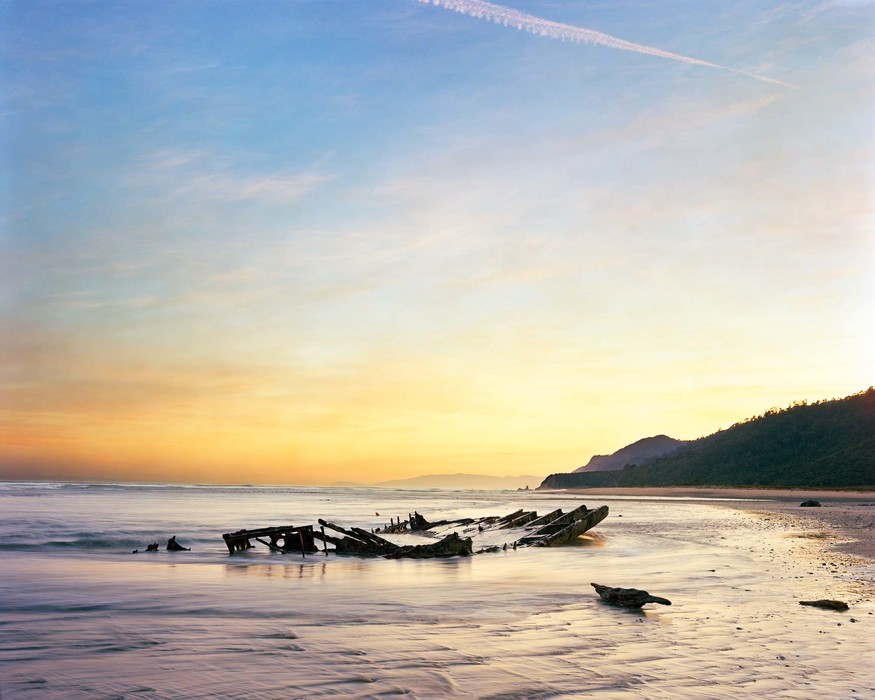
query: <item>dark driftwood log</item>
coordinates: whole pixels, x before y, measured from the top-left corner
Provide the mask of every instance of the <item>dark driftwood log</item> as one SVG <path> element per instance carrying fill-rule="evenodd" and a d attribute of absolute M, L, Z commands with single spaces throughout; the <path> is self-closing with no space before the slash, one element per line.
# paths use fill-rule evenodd
<path fill-rule="evenodd" d="M 840 611 L 845 611 L 849 609 L 849 606 L 844 602 L 835 600 L 821 599 L 823 600 L 809 601 L 799 601 L 799 605 L 809 606 Z"/>
<path fill-rule="evenodd" d="M 590 583 L 602 599 L 611 604 L 631 608 L 639 608 L 648 603 L 658 603 L 664 605 L 671 605 L 671 602 L 667 599 L 651 595 L 646 591 L 630 588 L 621 588 L 611 587 L 595 583 Z"/>

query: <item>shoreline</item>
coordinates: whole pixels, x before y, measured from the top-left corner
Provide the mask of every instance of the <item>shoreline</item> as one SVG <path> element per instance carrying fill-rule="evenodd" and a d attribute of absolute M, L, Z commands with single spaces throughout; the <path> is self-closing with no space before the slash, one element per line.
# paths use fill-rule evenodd
<path fill-rule="evenodd" d="M 610 488 L 566 489 L 567 493 L 579 495 L 608 495 L 618 497 L 670 497 L 676 499 L 714 499 L 713 504 L 744 511 L 755 515 L 778 514 L 796 519 L 812 525 L 826 525 L 835 532 L 831 542 L 824 542 L 828 550 L 860 557 L 875 564 L 875 491 L 844 491 L 805 489 L 724 488 L 714 487 L 620 487 Z M 810 499 L 820 501 L 821 507 L 799 507 L 801 502 Z M 753 500 L 720 500 L 716 499 L 757 499 Z"/>

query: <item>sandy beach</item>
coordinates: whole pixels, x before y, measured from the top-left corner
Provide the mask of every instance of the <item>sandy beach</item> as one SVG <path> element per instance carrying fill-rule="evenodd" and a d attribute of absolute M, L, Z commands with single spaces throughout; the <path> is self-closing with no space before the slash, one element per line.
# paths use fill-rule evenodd
<path fill-rule="evenodd" d="M 875 698 L 875 674 L 862 660 L 871 656 L 875 606 L 875 565 L 858 554 L 865 540 L 869 494 L 684 490 L 652 492 L 438 492 L 361 489 L 242 488 L 53 484 L 7 485 L 0 495 L 0 694 L 5 699 L 89 700 L 96 697 L 179 698 L 375 698 L 379 697 L 500 699 L 569 698 L 694 700 L 742 697 L 801 698 Z M 610 516 L 571 546 L 513 550 L 436 560 L 387 560 L 379 557 L 285 556 L 262 548 L 230 556 L 219 533 L 255 523 L 308 522 L 327 514 L 351 526 L 372 527 L 376 512 L 400 514 L 415 510 L 440 519 L 581 506 L 610 505 Z M 645 589 L 672 602 L 631 611 L 606 604 L 589 583 Z M 133 547 L 174 534 L 192 551 L 131 554 Z M 843 612 L 800 606 L 800 600 L 844 600 L 851 608 Z M 819 498 L 820 509 L 798 508 L 805 498 Z"/>
<path fill-rule="evenodd" d="M 784 526 L 791 530 L 818 529 L 818 539 L 829 549 L 875 561 L 875 492 L 802 489 L 722 488 L 672 487 L 668 488 L 617 488 L 571 489 L 568 493 L 599 495 L 661 497 L 688 499 L 715 499 L 713 503 L 765 516 L 779 516 Z M 821 503 L 821 507 L 800 507 L 801 502 L 813 499 Z M 742 500 L 720 500 L 716 499 L 746 499 Z"/>

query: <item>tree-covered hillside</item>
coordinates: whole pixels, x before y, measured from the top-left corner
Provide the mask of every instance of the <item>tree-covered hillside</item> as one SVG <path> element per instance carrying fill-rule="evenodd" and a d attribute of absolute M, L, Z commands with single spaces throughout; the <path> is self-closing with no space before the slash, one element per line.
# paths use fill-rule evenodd
<path fill-rule="evenodd" d="M 775 409 L 693 442 L 671 454 L 640 465 L 630 465 L 620 471 L 564 474 L 554 474 L 546 478 L 539 488 L 560 488 L 622 486 L 688 486 L 699 485 L 722 486 L 823 487 L 875 487 L 875 387 L 839 400 L 795 404 L 784 410 Z"/>

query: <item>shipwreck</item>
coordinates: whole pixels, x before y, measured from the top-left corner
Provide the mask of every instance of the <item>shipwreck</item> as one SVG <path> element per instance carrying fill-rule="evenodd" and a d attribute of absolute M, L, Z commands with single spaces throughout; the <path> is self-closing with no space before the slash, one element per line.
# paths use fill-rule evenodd
<path fill-rule="evenodd" d="M 521 509 L 506 515 L 430 522 L 416 511 L 406 518 L 392 518 L 390 523 L 370 530 L 359 527 L 344 527 L 323 519 L 318 519 L 318 529 L 312 525 L 288 525 L 239 530 L 222 535 L 230 555 L 252 549 L 255 541 L 278 553 L 297 553 L 303 557 L 320 552 L 324 554 L 375 556 L 390 558 L 423 558 L 465 556 L 511 548 L 557 546 L 570 543 L 605 519 L 609 511 L 607 505 L 592 509 L 582 505 L 566 513 L 561 508 L 541 516 L 535 511 Z M 412 543 L 399 535 L 416 535 L 416 541 Z M 393 536 L 393 540 L 386 539 L 385 535 Z"/>

